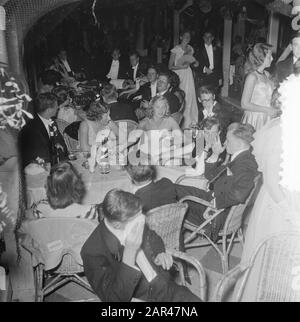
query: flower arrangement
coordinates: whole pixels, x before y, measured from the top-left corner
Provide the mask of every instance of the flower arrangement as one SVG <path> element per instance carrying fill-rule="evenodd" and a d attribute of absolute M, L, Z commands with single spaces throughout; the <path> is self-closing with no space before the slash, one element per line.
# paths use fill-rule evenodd
<path fill-rule="evenodd" d="M 24 115 L 26 115 L 30 118 L 32 118 L 32 115 L 23 109 L 25 102 L 29 102 L 31 99 L 27 94 L 23 93 L 18 83 L 15 78 L 7 73 L 4 68 L 0 68 L 0 129 L 5 129 L 8 127 L 19 130 L 25 124 Z M 15 226 L 15 219 L 12 212 L 8 209 L 7 204 L 7 194 L 3 191 L 0 183 L 0 233 L 5 229 L 10 228 Z"/>
<path fill-rule="evenodd" d="M 24 103 L 32 100 L 27 94 L 21 92 L 19 85 L 14 77 L 8 75 L 4 68 L 0 68 L 0 128 L 4 128 L 8 126 L 15 129 L 20 129 L 25 123 L 23 116 L 26 115 L 30 118 L 32 118 L 32 115 L 23 109 Z"/>

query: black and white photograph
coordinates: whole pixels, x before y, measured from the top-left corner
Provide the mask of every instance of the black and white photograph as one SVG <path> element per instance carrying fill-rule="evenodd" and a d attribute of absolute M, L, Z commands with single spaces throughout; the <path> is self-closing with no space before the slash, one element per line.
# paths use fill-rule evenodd
<path fill-rule="evenodd" d="M 162 318 L 200 318 L 205 304 L 200 302 L 300 302 L 300 0 L 0 0 L 0 302 L 84 302 L 95 303 L 84 320 Z M 84 313 L 79 305 L 65 317 Z M 48 314 L 55 316 L 55 309 Z"/>

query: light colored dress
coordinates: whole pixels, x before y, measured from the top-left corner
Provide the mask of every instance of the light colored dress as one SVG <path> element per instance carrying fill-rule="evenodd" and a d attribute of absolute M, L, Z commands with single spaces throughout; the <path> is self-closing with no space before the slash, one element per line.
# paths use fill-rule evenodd
<path fill-rule="evenodd" d="M 260 242 L 272 234 L 295 229 L 297 224 L 290 211 L 296 205 L 293 201 L 295 198 L 294 194 L 282 188 L 280 189 L 284 192 L 286 199 L 284 202 L 287 206 L 282 206 L 282 203 L 279 204 L 274 201 L 269 192 L 269 185 L 268 178 L 270 175 L 275 176 L 275 181 L 279 186 L 280 180 L 280 170 L 282 149 L 281 142 L 282 131 L 281 129 L 280 118 L 272 120 L 259 131 L 255 135 L 255 139 L 252 144 L 253 146 L 253 153 L 259 166 L 259 170 L 265 175 L 263 184 L 258 195 L 251 213 L 245 239 L 245 243 L 243 251 L 241 263 L 246 264 L 250 259 L 253 253 Z M 300 214 L 300 196 L 298 195 L 299 199 L 298 206 Z M 299 216 L 300 223 L 300 215 Z"/>
<path fill-rule="evenodd" d="M 183 123 L 183 128 L 189 127 L 192 122 L 198 122 L 198 108 L 195 87 L 194 80 L 192 71 L 190 67 L 186 68 L 188 69 L 174 70 L 178 75 L 180 79 L 180 87 L 185 93 L 185 101 L 186 99 L 185 109 L 183 115 L 184 116 Z M 178 45 L 172 49 L 171 53 L 175 54 L 175 66 L 176 66 L 180 58 L 186 54 L 181 46 Z M 193 55 L 194 51 L 192 47 L 188 45 L 189 54 Z"/>
<path fill-rule="evenodd" d="M 254 87 L 251 99 L 251 103 L 259 105 L 266 107 L 271 107 L 271 101 L 272 95 L 274 88 L 273 84 L 270 80 L 266 74 L 262 75 L 255 71 L 254 71 L 257 81 Z M 251 125 L 257 130 L 263 127 L 271 118 L 265 113 L 255 112 L 249 111 L 245 111 L 242 121 L 242 123 L 246 123 Z"/>

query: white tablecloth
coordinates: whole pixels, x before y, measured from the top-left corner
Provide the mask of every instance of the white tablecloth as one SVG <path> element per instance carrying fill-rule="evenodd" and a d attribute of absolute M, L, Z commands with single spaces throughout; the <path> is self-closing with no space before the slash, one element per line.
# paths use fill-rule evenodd
<path fill-rule="evenodd" d="M 91 173 L 81 165 L 83 160 L 74 161 L 73 164 L 81 174 L 87 189 L 87 194 L 83 200 L 83 204 L 98 204 L 102 202 L 107 192 L 115 188 L 121 189 L 125 191 L 132 192 L 132 185 L 127 172 L 116 167 L 112 167 L 110 174 L 101 174 L 99 168 L 96 168 L 95 172 Z M 33 203 L 36 203 L 41 200 L 46 198 L 46 190 L 45 188 L 48 172 L 44 172 L 36 175 L 26 175 L 27 197 L 28 207 L 31 207 Z M 186 167 L 167 167 L 157 166 L 157 181 L 163 177 L 169 178 L 174 183 L 180 176 L 185 174 Z M 194 186 L 204 190 L 206 181 L 197 179 L 186 179 L 180 184 Z"/>

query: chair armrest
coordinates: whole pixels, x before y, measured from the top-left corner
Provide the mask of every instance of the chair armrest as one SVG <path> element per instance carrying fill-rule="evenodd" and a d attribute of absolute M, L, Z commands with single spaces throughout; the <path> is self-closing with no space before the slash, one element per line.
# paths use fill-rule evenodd
<path fill-rule="evenodd" d="M 213 300 L 215 302 L 225 302 L 232 295 L 235 286 L 240 277 L 243 275 L 243 272 L 240 265 L 238 265 L 233 269 L 231 270 L 221 278 L 217 285 L 214 293 Z"/>
<path fill-rule="evenodd" d="M 191 196 L 187 196 L 182 198 L 181 198 L 179 202 L 182 203 L 185 201 L 192 201 L 196 203 L 198 203 L 210 208 L 210 209 L 215 211 L 219 210 L 217 209 L 209 202 L 203 199 L 197 197 Z"/>
<path fill-rule="evenodd" d="M 194 257 L 190 255 L 189 254 L 174 250 L 169 250 L 168 248 L 168 253 L 172 255 L 172 256 L 175 260 L 178 259 L 182 260 L 188 263 L 193 266 L 196 270 L 199 276 L 199 283 L 197 289 L 197 295 L 202 301 L 206 301 L 207 292 L 206 275 L 205 271 L 203 267 L 199 261 Z"/>
<path fill-rule="evenodd" d="M 191 180 L 189 179 L 198 180 L 203 180 L 204 178 L 204 176 L 202 175 L 193 176 L 189 176 L 185 174 L 183 175 L 182 175 L 176 180 L 175 184 L 180 184 L 183 180 L 187 179 Z"/>

